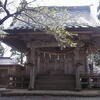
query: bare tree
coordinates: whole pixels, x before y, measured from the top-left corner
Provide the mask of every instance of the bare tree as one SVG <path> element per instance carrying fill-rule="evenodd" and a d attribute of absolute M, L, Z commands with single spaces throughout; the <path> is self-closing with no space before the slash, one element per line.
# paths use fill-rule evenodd
<path fill-rule="evenodd" d="M 4 2 L 0 0 L 0 14 L 5 13 L 5 16 L 4 14 L 3 18 L 0 19 L 0 25 L 2 25 L 5 21 L 11 17 L 17 16 L 17 15 L 21 14 L 21 12 L 25 10 L 26 6 L 32 2 L 36 1 L 34 0 L 32 1 L 27 3 L 26 0 L 20 0 L 21 4 L 22 4 L 19 10 L 18 8 L 15 12 L 11 13 L 11 12 L 8 7 L 8 6 L 12 4 L 14 2 L 7 2 L 10 0 L 4 0 Z"/>
<path fill-rule="evenodd" d="M 32 27 L 30 28 L 34 28 L 34 26 L 40 28 L 42 28 L 42 30 L 45 26 L 45 31 L 47 31 L 53 34 L 56 38 L 56 39 L 58 42 L 60 46 L 65 47 L 68 45 L 72 46 L 76 46 L 76 43 L 72 43 L 74 42 L 70 40 L 73 38 L 73 34 L 74 36 L 76 35 L 69 32 L 64 29 L 64 27 L 62 27 L 64 23 L 65 23 L 68 18 L 68 13 L 66 13 L 66 9 L 60 11 L 60 12 L 64 12 L 63 14 L 65 15 L 61 16 L 56 16 L 56 15 L 59 10 L 60 9 L 52 8 L 50 11 L 49 7 L 34 7 L 30 9 L 27 5 L 37 0 L 34 0 L 30 2 L 26 3 L 28 2 L 26 0 L 22 0 L 20 4 L 21 4 L 15 12 L 11 13 L 7 6 L 12 3 L 8 3 L 8 0 L 5 0 L 4 3 L 1 0 L 0 3 L 0 10 L 1 12 L 5 12 L 6 14 L 0 21 L 0 25 L 2 25 L 7 19 L 11 17 L 15 17 L 15 20 L 18 20 L 22 22 L 20 23 L 24 23 L 29 24 L 27 25 Z M 14 22 L 13 20 L 13 22 L 12 25 Z"/>

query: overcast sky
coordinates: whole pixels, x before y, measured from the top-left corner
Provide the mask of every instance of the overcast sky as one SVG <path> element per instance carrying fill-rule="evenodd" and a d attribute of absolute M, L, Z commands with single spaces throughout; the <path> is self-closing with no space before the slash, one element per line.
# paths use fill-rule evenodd
<path fill-rule="evenodd" d="M 36 5 L 45 6 L 72 6 L 75 5 L 73 6 L 77 5 L 75 6 L 84 5 L 90 5 L 94 3 L 98 3 L 99 0 L 34 0 L 36 1 L 34 2 L 33 3 L 32 7 L 33 5 L 38 6 Z M 14 6 L 17 6 L 18 4 L 21 0 L 8 0 L 9 2 L 13 1 L 14 2 Z M 27 0 L 28 1 L 26 2 L 35 1 L 33 0 Z M 4 1 L 6 0 L 1 0 Z"/>
<path fill-rule="evenodd" d="M 52 6 L 73 6 L 77 5 L 75 6 L 84 5 L 90 5 L 94 3 L 98 3 L 99 0 L 36 0 L 36 2 L 34 4 L 36 3 L 37 5 L 46 6 L 44 5 L 49 6 L 51 5 Z M 26 0 L 28 1 L 30 0 Z"/>

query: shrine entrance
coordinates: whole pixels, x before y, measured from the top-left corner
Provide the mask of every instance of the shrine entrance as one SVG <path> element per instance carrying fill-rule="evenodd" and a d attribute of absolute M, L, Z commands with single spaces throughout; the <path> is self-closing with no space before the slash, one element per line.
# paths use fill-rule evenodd
<path fill-rule="evenodd" d="M 38 73 L 42 73 L 55 74 L 74 74 L 74 69 L 75 71 L 74 66 L 74 58 L 73 53 L 69 53 L 59 52 L 48 51 L 50 52 L 46 51 L 41 51 L 43 52 L 38 52 L 37 59 L 37 67 Z"/>
<path fill-rule="evenodd" d="M 67 89 L 71 90 L 75 89 L 75 74 L 74 70 L 75 72 L 74 60 L 74 56 L 71 50 L 68 52 L 66 52 L 59 50 L 56 51 L 56 48 L 52 49 L 45 48 L 45 50 L 37 51 L 37 73 L 35 81 L 35 88 L 38 89 L 64 89 L 62 90 Z"/>

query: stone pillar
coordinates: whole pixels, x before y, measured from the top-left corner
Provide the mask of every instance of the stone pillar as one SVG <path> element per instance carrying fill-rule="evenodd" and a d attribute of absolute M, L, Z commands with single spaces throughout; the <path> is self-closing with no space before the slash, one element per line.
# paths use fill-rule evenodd
<path fill-rule="evenodd" d="M 80 90 L 81 89 L 80 78 L 80 66 L 81 64 L 80 59 L 79 55 L 80 57 L 79 52 L 79 47 L 76 47 L 74 51 L 74 55 L 75 59 L 74 57 L 75 62 L 76 72 L 75 71 L 76 75 L 76 90 Z"/>

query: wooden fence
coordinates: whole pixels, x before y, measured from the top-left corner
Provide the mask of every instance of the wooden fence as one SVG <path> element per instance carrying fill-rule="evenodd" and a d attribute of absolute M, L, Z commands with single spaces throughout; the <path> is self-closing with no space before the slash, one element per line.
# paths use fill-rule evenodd
<path fill-rule="evenodd" d="M 16 76 L 12 75 L 14 76 L 9 76 L 8 87 L 9 88 L 28 88 L 29 82 L 29 78 L 26 76 L 25 75 L 21 77 L 17 76 Z"/>
<path fill-rule="evenodd" d="M 88 74 L 80 74 L 80 83 L 82 88 L 100 88 L 100 74 L 94 73 L 90 73 Z"/>

